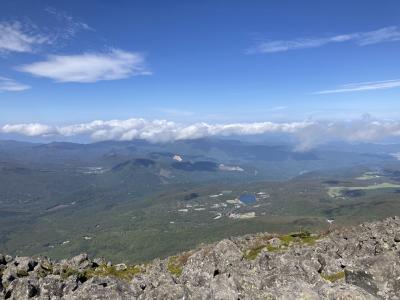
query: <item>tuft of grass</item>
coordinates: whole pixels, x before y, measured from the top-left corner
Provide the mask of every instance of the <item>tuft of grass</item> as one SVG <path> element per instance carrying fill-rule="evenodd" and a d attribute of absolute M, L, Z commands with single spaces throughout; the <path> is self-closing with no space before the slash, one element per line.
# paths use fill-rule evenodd
<path fill-rule="evenodd" d="M 252 248 L 246 251 L 245 255 L 244 253 L 244 258 L 248 260 L 252 260 L 256 259 L 263 249 L 267 249 L 270 252 L 276 252 L 281 251 L 285 249 L 284 247 L 276 247 L 269 244 L 265 244 L 265 245 L 258 246 L 254 248 Z"/>
<path fill-rule="evenodd" d="M 283 246 L 287 247 L 294 241 L 295 237 L 293 237 L 293 236 L 289 234 L 290 235 L 285 235 L 279 236 L 279 238 L 281 241 Z"/>
<path fill-rule="evenodd" d="M 280 247 L 273 246 L 271 245 L 267 245 L 266 247 L 269 252 L 277 252 L 283 250 L 285 250 Z"/>
<path fill-rule="evenodd" d="M 170 257 L 168 261 L 167 268 L 171 274 L 176 275 L 174 276 L 178 277 L 182 274 L 183 268 L 183 267 L 187 262 L 189 258 L 193 253 L 193 251 L 188 251 L 183 253 L 182 253 L 179 255 Z"/>
<path fill-rule="evenodd" d="M 79 271 L 75 269 L 71 268 L 68 267 L 68 268 L 62 270 L 61 274 L 60 275 L 62 279 L 66 279 L 71 276 L 78 275 L 79 275 Z"/>
<path fill-rule="evenodd" d="M 52 274 L 52 272 L 43 270 L 39 270 L 37 273 L 40 278 L 43 278 L 47 276 Z"/>
<path fill-rule="evenodd" d="M 23 270 L 17 270 L 17 272 L 16 272 L 18 277 L 24 277 L 29 276 L 29 273 L 27 271 Z"/>
<path fill-rule="evenodd" d="M 333 282 L 334 282 L 341 279 L 345 278 L 345 272 L 343 271 L 341 271 L 336 273 L 330 274 L 321 274 L 321 277 L 328 281 Z"/>
<path fill-rule="evenodd" d="M 37 272 L 39 277 L 43 278 L 51 274 L 53 274 L 53 266 L 49 263 L 45 262 L 41 264 L 40 267 Z"/>
<path fill-rule="evenodd" d="M 136 275 L 142 273 L 143 271 L 141 267 L 140 266 L 132 265 L 134 266 L 129 266 L 124 270 L 118 270 L 113 266 L 101 265 L 97 267 L 98 268 L 85 270 L 84 274 L 86 278 L 89 278 L 97 276 L 111 276 L 125 280 L 129 281 L 133 279 Z"/>
<path fill-rule="evenodd" d="M 61 276 L 64 280 L 65 279 L 71 276 L 76 276 L 84 281 L 90 278 L 98 276 L 112 276 L 121 279 L 129 281 L 136 275 L 143 272 L 143 271 L 140 267 L 135 265 L 129 266 L 124 270 L 118 270 L 113 266 L 101 265 L 96 268 L 89 269 L 82 271 L 78 271 L 77 269 L 69 268 L 62 271 Z"/>
<path fill-rule="evenodd" d="M 288 234 L 286 235 L 282 235 L 278 237 L 281 242 L 281 246 L 272 246 L 271 244 L 265 243 L 260 244 L 257 246 L 247 250 L 244 255 L 244 258 L 250 260 L 254 260 L 264 248 L 271 252 L 285 251 L 291 244 L 296 243 L 307 245 L 314 245 L 316 241 L 323 236 L 317 235 L 311 235 L 311 233 L 307 231 L 300 231 L 302 232 Z M 267 242 L 272 237 L 268 237 Z"/>
<path fill-rule="evenodd" d="M 302 243 L 306 244 L 311 246 L 315 244 L 317 240 L 318 240 L 322 237 L 320 236 L 307 236 L 309 237 L 305 237 L 301 239 Z"/>
<path fill-rule="evenodd" d="M 316 241 L 320 239 L 323 236 L 317 235 L 311 235 L 311 233 L 307 231 L 303 231 L 299 232 L 293 233 L 286 235 L 280 236 L 279 238 L 282 242 L 283 246 L 287 247 L 293 242 L 298 242 L 302 244 L 310 245 L 314 245 Z"/>
<path fill-rule="evenodd" d="M 306 238 L 311 236 L 311 233 L 310 232 L 306 230 L 306 231 L 301 230 L 300 232 L 296 232 L 291 234 L 290 235 L 295 238 L 299 238 L 301 239 Z"/>
<path fill-rule="evenodd" d="M 182 265 L 180 261 L 178 256 L 173 256 L 172 258 L 171 256 L 168 262 L 167 268 L 169 272 L 177 277 L 178 277 L 182 274 L 183 268 L 182 270 Z"/>
<path fill-rule="evenodd" d="M 45 261 L 40 264 L 41 268 L 45 270 L 50 271 L 52 272 L 53 270 L 53 265 L 50 263 L 46 261 Z"/>
<path fill-rule="evenodd" d="M 256 259 L 256 258 L 262 250 L 263 249 L 268 246 L 265 245 L 263 245 L 247 250 L 244 256 L 244 258 L 248 260 L 252 260 Z"/>

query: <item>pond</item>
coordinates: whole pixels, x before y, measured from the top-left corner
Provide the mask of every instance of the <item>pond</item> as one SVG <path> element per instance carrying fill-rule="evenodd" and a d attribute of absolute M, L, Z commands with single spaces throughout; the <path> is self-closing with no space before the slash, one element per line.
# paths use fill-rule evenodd
<path fill-rule="evenodd" d="M 246 204 L 251 204 L 256 202 L 256 196 L 252 194 L 242 194 L 239 198 L 240 201 Z"/>

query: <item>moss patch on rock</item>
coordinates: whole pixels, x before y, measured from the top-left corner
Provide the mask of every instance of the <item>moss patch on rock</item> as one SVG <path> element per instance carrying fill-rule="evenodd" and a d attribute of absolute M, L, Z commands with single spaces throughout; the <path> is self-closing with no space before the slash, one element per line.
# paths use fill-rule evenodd
<path fill-rule="evenodd" d="M 119 269 L 114 266 L 108 266 L 104 264 L 95 268 L 91 268 L 81 271 L 73 268 L 69 268 L 65 269 L 61 272 L 61 278 L 65 279 L 71 276 L 77 276 L 80 280 L 85 281 L 90 278 L 98 276 L 102 276 L 105 277 L 110 276 L 129 281 L 135 276 L 143 272 L 143 269 L 139 266 L 135 265 L 131 266 L 127 266 L 126 269 Z"/>
<path fill-rule="evenodd" d="M 68 267 L 68 268 L 63 269 L 60 274 L 61 278 L 65 279 L 71 276 L 79 275 L 79 271 L 73 268 Z"/>
<path fill-rule="evenodd" d="M 261 245 L 263 246 L 260 246 L 247 250 L 244 256 L 245 259 L 252 260 L 256 259 L 256 258 L 262 250 L 263 249 L 267 246 L 265 245 Z"/>
<path fill-rule="evenodd" d="M 315 244 L 317 240 L 321 239 L 324 236 L 320 235 L 313 235 L 307 231 L 300 231 L 302 232 L 290 233 L 292 234 L 282 235 L 277 237 L 281 243 L 280 245 L 273 245 L 270 243 L 266 243 L 258 244 L 252 248 L 245 251 L 244 258 L 250 260 L 254 260 L 260 253 L 263 249 L 267 249 L 269 253 L 270 252 L 277 252 L 287 250 L 288 247 L 295 243 L 297 244 L 311 246 Z"/>
<path fill-rule="evenodd" d="M 17 270 L 17 271 L 16 273 L 18 277 L 24 277 L 29 276 L 29 273 L 27 271 L 23 270 Z"/>
<path fill-rule="evenodd" d="M 136 265 L 131 266 L 127 266 L 127 268 L 125 269 L 118 269 L 114 266 L 101 265 L 94 269 L 90 269 L 86 270 L 84 274 L 85 274 L 86 278 L 89 278 L 97 276 L 111 276 L 125 280 L 129 281 L 138 274 L 142 273 L 143 271 L 141 267 Z"/>
<path fill-rule="evenodd" d="M 169 272 L 177 277 L 179 277 L 182 273 L 183 270 L 182 267 L 178 261 L 176 256 L 174 257 L 172 257 L 169 259 L 167 267 Z"/>
<path fill-rule="evenodd" d="M 341 279 L 345 278 L 345 272 L 343 271 L 341 271 L 336 273 L 330 274 L 321 274 L 321 277 L 328 281 L 333 282 L 334 282 Z"/>

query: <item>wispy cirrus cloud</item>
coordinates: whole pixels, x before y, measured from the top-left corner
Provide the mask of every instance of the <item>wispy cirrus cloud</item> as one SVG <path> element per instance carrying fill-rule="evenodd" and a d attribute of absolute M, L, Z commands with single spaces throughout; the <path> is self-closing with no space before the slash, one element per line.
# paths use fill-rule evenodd
<path fill-rule="evenodd" d="M 0 54 L 14 52 L 26 53 L 37 52 L 41 46 L 48 45 L 60 45 L 61 40 L 67 40 L 75 36 L 78 32 L 88 30 L 93 30 L 90 26 L 85 23 L 76 20 L 65 12 L 56 10 L 53 8 L 47 8 L 46 12 L 52 15 L 55 21 L 51 27 L 42 28 L 31 22 L 26 20 L 23 22 L 17 20 L 10 22 L 0 22 Z"/>
<path fill-rule="evenodd" d="M 16 21 L 14 22 L 0 22 L 0 53 L 17 52 L 33 52 L 36 46 L 50 43 L 50 38 L 46 35 L 35 33 L 32 29 L 22 25 L 22 23 Z"/>
<path fill-rule="evenodd" d="M 397 26 L 392 26 L 386 27 L 377 30 L 365 32 L 359 32 L 347 34 L 336 35 L 327 37 L 315 38 L 301 38 L 290 40 L 274 40 L 258 41 L 254 46 L 247 50 L 247 54 L 266 53 L 270 53 L 283 52 L 293 50 L 322 47 L 328 44 L 349 42 L 353 42 L 357 45 L 362 46 L 370 45 L 385 42 L 389 42 L 400 41 L 400 28 Z"/>
<path fill-rule="evenodd" d="M 90 27 L 87 23 L 77 20 L 65 12 L 58 10 L 53 7 L 48 7 L 44 10 L 51 15 L 58 21 L 59 24 L 63 24 L 63 27 L 57 28 L 53 34 L 55 39 L 69 39 L 75 36 L 78 32 L 83 31 L 89 30 L 90 31 L 94 31 L 94 29 Z"/>
<path fill-rule="evenodd" d="M 166 120 L 150 120 L 139 118 L 135 118 L 123 120 L 101 120 L 64 126 L 53 126 L 39 123 L 7 124 L 0 128 L 0 134 L 17 134 L 40 137 L 57 136 L 57 137 L 88 136 L 94 141 L 109 140 L 125 140 L 142 139 L 152 142 L 167 142 L 216 136 L 238 136 L 275 133 L 280 133 L 292 135 L 298 140 L 297 149 L 301 151 L 307 150 L 324 143 L 331 141 L 366 142 L 379 141 L 391 137 L 400 137 L 400 121 L 388 120 L 377 120 L 367 115 L 361 118 L 349 121 L 324 121 L 312 120 L 284 123 L 266 122 L 215 124 L 200 122 L 189 124 L 178 123 Z"/>
<path fill-rule="evenodd" d="M 32 88 L 28 85 L 26 85 L 18 82 L 12 79 L 5 77 L 0 77 L 0 92 L 17 92 L 26 90 Z"/>
<path fill-rule="evenodd" d="M 152 74 L 145 68 L 145 60 L 143 55 L 139 53 L 123 51 L 117 48 L 105 53 L 87 53 L 75 55 L 56 55 L 48 56 L 46 60 L 37 62 L 30 64 L 17 67 L 17 70 L 28 73 L 35 76 L 49 78 L 59 82 L 77 82 L 86 83 L 104 80 L 113 80 L 126 78 L 131 76 L 142 75 L 147 75 Z"/>
<path fill-rule="evenodd" d="M 370 82 L 366 82 L 346 84 L 334 89 L 331 89 L 319 91 L 318 91 L 313 94 L 327 94 L 340 93 L 353 92 L 373 90 L 389 89 L 396 88 L 400 87 L 400 79 L 393 79 L 395 80 L 378 81 Z"/>

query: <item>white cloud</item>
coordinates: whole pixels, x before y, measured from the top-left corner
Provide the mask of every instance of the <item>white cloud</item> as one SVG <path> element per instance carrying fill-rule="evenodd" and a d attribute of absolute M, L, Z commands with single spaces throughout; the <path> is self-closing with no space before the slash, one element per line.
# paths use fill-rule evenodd
<path fill-rule="evenodd" d="M 319 92 L 315 92 L 315 94 L 322 94 L 343 93 L 348 92 L 365 91 L 370 90 L 389 89 L 396 88 L 400 87 L 400 79 L 396 79 L 392 80 L 380 81 L 371 82 L 367 82 L 355 83 L 343 85 L 335 89 L 318 91 Z"/>
<path fill-rule="evenodd" d="M 295 133 L 311 124 L 307 122 L 281 123 L 263 122 L 251 123 L 216 124 L 198 123 L 187 125 L 164 120 L 128 119 L 126 120 L 110 120 L 108 121 L 98 120 L 86 123 L 74 124 L 66 126 L 52 126 L 34 123 L 32 124 L 7 124 L 0 128 L 0 132 L 7 133 L 13 133 L 32 136 L 54 135 L 68 137 L 82 135 L 88 135 L 94 140 L 122 140 L 143 139 L 154 142 L 165 142 L 178 140 L 191 139 L 213 136 L 248 135 L 279 132 L 284 133 Z"/>
<path fill-rule="evenodd" d="M 25 124 L 12 124 L 14 125 L 9 124 L 5 125 L 1 128 L 0 132 L 7 133 L 15 133 L 27 136 L 45 136 L 49 135 L 54 134 L 56 133 L 53 127 L 46 125 L 38 123 L 27 123 Z"/>
<path fill-rule="evenodd" d="M 301 151 L 310 149 L 316 145 L 335 140 L 351 142 L 366 142 L 377 141 L 391 137 L 400 137 L 400 121 L 377 120 L 367 116 L 360 119 L 349 121 L 309 121 L 285 123 L 264 122 L 248 123 L 214 124 L 203 123 L 183 124 L 165 120 L 149 120 L 143 119 L 111 120 L 106 121 L 98 120 L 86 123 L 74 124 L 66 126 L 52 126 L 38 123 L 22 124 L 7 124 L 0 128 L 0 133 L 10 133 L 31 136 L 55 136 L 59 137 L 88 136 L 94 141 L 109 140 L 125 140 L 142 139 L 153 142 L 162 142 L 218 136 L 234 136 L 279 133 L 290 134 L 297 138 L 298 142 L 297 149 Z"/>
<path fill-rule="evenodd" d="M 0 77 L 0 92 L 15 92 L 22 91 L 32 88 L 28 85 L 22 84 L 12 79 L 4 77 Z"/>
<path fill-rule="evenodd" d="M 121 79 L 137 75 L 147 75 L 151 73 L 145 68 L 143 55 L 137 53 L 129 52 L 117 49 L 114 49 L 107 53 L 87 53 L 76 55 L 57 55 L 49 56 L 46 60 L 18 67 L 17 69 L 23 72 L 29 73 L 35 76 L 49 78 L 59 82 L 94 82 L 102 80 L 112 80 Z"/>
<path fill-rule="evenodd" d="M 35 46 L 44 44 L 49 43 L 49 39 L 47 36 L 33 33 L 19 22 L 14 22 L 10 23 L 8 22 L 0 22 L 0 53 L 15 52 L 33 52 Z"/>
<path fill-rule="evenodd" d="M 315 48 L 323 46 L 327 44 L 335 43 L 352 42 L 360 46 L 364 46 L 378 43 L 400 41 L 400 28 L 397 26 L 391 26 L 368 32 L 359 32 L 319 38 L 302 38 L 290 40 L 280 40 L 260 41 L 253 47 L 246 51 L 250 54 L 257 53 L 269 53 L 282 52 L 292 50 L 310 48 Z"/>

